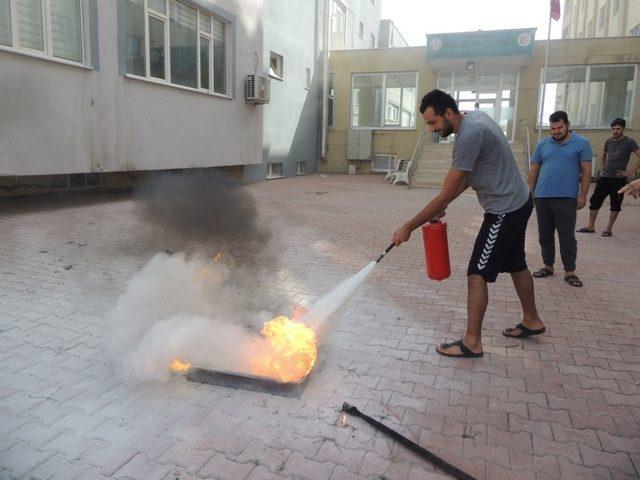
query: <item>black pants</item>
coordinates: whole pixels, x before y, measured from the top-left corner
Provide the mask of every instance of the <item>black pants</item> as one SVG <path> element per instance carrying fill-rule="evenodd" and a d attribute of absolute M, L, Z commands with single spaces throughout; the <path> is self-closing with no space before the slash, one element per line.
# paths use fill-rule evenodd
<path fill-rule="evenodd" d="M 576 267 L 577 247 L 575 232 L 577 209 L 577 200 L 573 198 L 536 198 L 535 201 L 542 258 L 545 265 L 553 265 L 555 261 L 555 231 L 557 230 L 559 239 L 561 259 L 565 271 L 574 271 Z"/>
<path fill-rule="evenodd" d="M 614 178 L 600 177 L 597 182 L 594 192 L 590 198 L 590 210 L 597 210 L 601 208 L 606 197 L 610 196 L 610 211 L 615 212 L 620 212 L 624 195 L 616 193 L 626 185 L 626 178 Z"/>

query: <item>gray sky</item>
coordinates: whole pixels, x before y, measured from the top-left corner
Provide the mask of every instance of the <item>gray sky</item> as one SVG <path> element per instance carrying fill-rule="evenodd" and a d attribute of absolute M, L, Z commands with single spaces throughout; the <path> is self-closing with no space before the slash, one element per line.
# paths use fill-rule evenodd
<path fill-rule="evenodd" d="M 547 39 L 550 0 L 441 0 L 437 2 L 430 0 L 382 0 L 382 19 L 391 19 L 408 43 L 412 46 L 426 45 L 425 34 L 437 33 L 536 27 L 536 40 Z M 561 38 L 562 18 L 557 21 L 552 21 L 551 38 Z M 562 12 L 565 0 L 561 0 Z"/>

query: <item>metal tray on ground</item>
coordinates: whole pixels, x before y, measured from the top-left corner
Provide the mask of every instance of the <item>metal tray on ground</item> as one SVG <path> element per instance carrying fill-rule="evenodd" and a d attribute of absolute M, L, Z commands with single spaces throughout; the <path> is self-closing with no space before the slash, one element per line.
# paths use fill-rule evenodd
<path fill-rule="evenodd" d="M 205 367 L 193 367 L 185 376 L 189 381 L 245 390 L 271 394 L 292 398 L 300 398 L 304 389 L 308 376 L 304 379 L 302 383 L 283 383 L 267 377 L 256 376 L 249 374 L 234 372 L 216 370 Z"/>

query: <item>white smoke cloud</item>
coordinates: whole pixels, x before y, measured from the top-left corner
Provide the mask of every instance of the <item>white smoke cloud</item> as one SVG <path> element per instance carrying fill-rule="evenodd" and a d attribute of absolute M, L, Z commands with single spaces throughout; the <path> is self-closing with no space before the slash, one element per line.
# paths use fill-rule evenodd
<path fill-rule="evenodd" d="M 108 315 L 109 332 L 107 338 L 108 355 L 122 379 L 130 383 L 137 381 L 167 381 L 171 376 L 169 365 L 176 358 L 197 367 L 251 375 L 250 355 L 265 347 L 266 341 L 259 333 L 263 323 L 276 315 L 266 311 L 256 311 L 250 307 L 249 302 L 259 296 L 261 292 L 247 292 L 230 280 L 230 271 L 225 265 L 204 257 L 187 258 L 184 252 L 172 255 L 161 253 L 155 255 L 143 269 L 131 278 L 124 292 Z M 337 312 L 374 268 L 376 262 L 371 262 L 360 271 L 345 280 L 315 302 L 300 320 L 316 332 L 320 344 L 324 341 L 337 319 Z"/>
<path fill-rule="evenodd" d="M 169 365 L 175 357 L 198 366 L 204 366 L 226 371 L 249 372 L 246 353 L 250 344 L 261 339 L 257 327 L 272 317 L 272 313 L 252 311 L 247 305 L 241 291 L 229 283 L 229 269 L 223 264 L 204 258 L 187 259 L 184 253 L 172 255 L 161 253 L 154 256 L 150 262 L 130 280 L 124 292 L 108 315 L 109 331 L 107 344 L 108 356 L 125 381 L 146 380 L 167 381 L 170 377 Z"/>

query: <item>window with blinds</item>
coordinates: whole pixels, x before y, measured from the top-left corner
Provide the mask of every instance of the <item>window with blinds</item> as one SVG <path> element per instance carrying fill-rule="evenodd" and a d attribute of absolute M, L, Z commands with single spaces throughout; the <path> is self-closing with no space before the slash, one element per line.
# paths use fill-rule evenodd
<path fill-rule="evenodd" d="M 125 13 L 127 44 L 127 73 L 139 76 L 212 93 L 227 94 L 227 24 L 209 13 L 177 0 L 125 0 Z"/>
<path fill-rule="evenodd" d="M 0 45 L 42 54 L 47 56 L 71 61 L 84 64 L 84 42 L 82 0 L 0 0 Z"/>
<path fill-rule="evenodd" d="M 11 14 L 11 4 L 10 0 L 0 0 L 0 45 L 8 46 L 12 46 Z"/>

